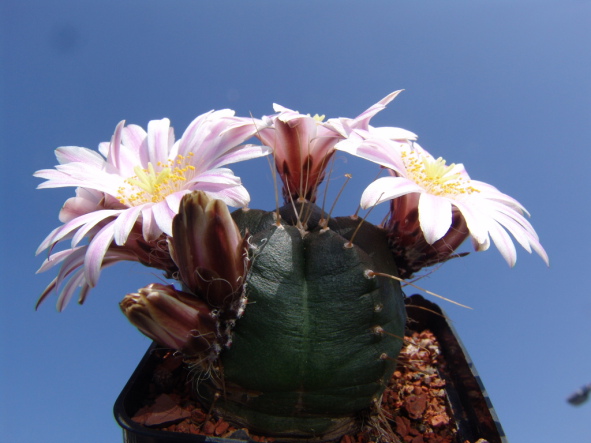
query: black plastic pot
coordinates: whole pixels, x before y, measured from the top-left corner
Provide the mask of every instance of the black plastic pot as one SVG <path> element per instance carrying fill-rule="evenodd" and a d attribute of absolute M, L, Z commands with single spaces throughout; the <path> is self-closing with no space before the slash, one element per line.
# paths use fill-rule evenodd
<path fill-rule="evenodd" d="M 412 321 L 409 326 L 411 330 L 419 332 L 428 329 L 435 335 L 439 342 L 442 355 L 447 364 L 445 369 L 440 369 L 440 377 L 446 381 L 445 389 L 452 414 L 458 429 L 455 441 L 462 443 L 466 441 L 475 442 L 479 439 L 484 439 L 489 443 L 508 443 L 503 430 L 474 366 L 455 331 L 446 318 L 439 306 L 418 295 L 414 295 L 406 299 L 408 316 Z M 244 443 L 247 437 L 241 438 L 240 431 L 235 434 L 235 438 L 222 438 L 163 431 L 149 428 L 134 422 L 131 418 L 141 407 L 148 393 L 154 369 L 159 363 L 160 353 L 156 352 L 156 346 L 152 345 L 148 350 L 129 380 L 115 403 L 114 412 L 117 421 L 123 430 L 124 442 L 131 443 L 194 443 L 199 442 L 232 443 Z"/>

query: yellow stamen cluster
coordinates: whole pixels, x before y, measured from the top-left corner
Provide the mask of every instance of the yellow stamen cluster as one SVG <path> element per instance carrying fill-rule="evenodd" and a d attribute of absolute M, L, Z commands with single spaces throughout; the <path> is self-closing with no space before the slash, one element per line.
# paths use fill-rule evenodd
<path fill-rule="evenodd" d="M 173 160 L 168 160 L 166 163 L 158 162 L 155 168 L 152 163 L 148 163 L 148 169 L 142 169 L 139 165 L 134 168 L 136 175 L 125 180 L 126 186 L 120 187 L 118 191 L 118 198 L 121 203 L 130 206 L 136 206 L 147 203 L 156 203 L 162 201 L 169 195 L 182 189 L 183 184 L 187 179 L 187 172 L 195 170 L 195 166 L 188 164 L 194 153 L 189 153 L 186 157 L 179 155 Z"/>
<path fill-rule="evenodd" d="M 315 115 L 311 117 L 317 122 L 319 123 L 324 121 L 325 117 L 325 115 L 321 115 L 315 114 Z"/>
<path fill-rule="evenodd" d="M 441 196 L 454 196 L 460 194 L 469 194 L 479 191 L 470 184 L 470 180 L 462 175 L 458 172 L 452 172 L 456 164 L 446 165 L 446 161 L 442 158 L 434 159 L 424 156 L 417 152 L 409 152 L 403 151 L 401 155 L 409 177 L 431 194 Z"/>

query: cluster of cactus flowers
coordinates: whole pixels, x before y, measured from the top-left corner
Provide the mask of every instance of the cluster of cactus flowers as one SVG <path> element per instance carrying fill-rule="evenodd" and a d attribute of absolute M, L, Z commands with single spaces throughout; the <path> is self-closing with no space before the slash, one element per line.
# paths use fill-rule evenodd
<path fill-rule="evenodd" d="M 405 329 L 406 315 L 400 281 L 414 276 L 420 270 L 461 255 L 456 250 L 469 237 L 477 251 L 488 249 L 491 238 L 509 265 L 515 264 L 516 252 L 512 237 L 529 252 L 536 251 L 547 264 L 548 258 L 520 203 L 488 184 L 470 179 L 462 164 L 449 164 L 420 147 L 414 133 L 400 128 L 370 126 L 370 119 L 398 95 L 396 90 L 355 118 L 332 118 L 305 115 L 274 104 L 275 114 L 259 119 L 235 116 L 232 110 L 211 111 L 196 118 L 177 141 L 167 119 L 149 122 L 147 130 L 120 122 L 109 142 L 99 144 L 99 153 L 82 147 L 60 147 L 55 152 L 60 165 L 34 174 L 46 180 L 39 188 L 76 187 L 76 195 L 66 201 L 60 213 L 61 224 L 41 244 L 38 251 L 50 250 L 39 271 L 59 266 L 58 274 L 42 293 L 38 304 L 55 292 L 58 310 L 62 310 L 77 292 L 80 304 L 97 283 L 102 269 L 120 261 L 135 261 L 163 271 L 172 284 L 153 283 L 125 297 L 119 306 L 133 325 L 161 345 L 178 351 L 193 369 L 197 391 L 206 404 L 232 422 L 264 434 L 287 438 L 335 439 L 359 426 L 359 416 L 375 414 L 382 394 L 394 370 Z M 378 164 L 388 174 L 368 185 L 359 204 L 365 210 L 388 200 L 391 207 L 383 225 L 376 226 L 355 216 L 332 217 L 315 204 L 319 187 L 336 153 L 342 151 Z M 250 198 L 242 183 L 226 165 L 271 154 L 283 186 L 284 207 L 268 211 L 247 208 Z M 54 252 L 55 245 L 71 238 L 70 247 Z M 227 205 L 239 208 L 231 214 Z"/>

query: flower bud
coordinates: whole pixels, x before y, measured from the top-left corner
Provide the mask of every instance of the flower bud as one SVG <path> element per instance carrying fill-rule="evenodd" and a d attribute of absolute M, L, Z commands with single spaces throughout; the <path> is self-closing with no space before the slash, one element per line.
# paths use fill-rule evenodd
<path fill-rule="evenodd" d="M 155 283 L 142 288 L 136 293 L 129 294 L 120 302 L 120 307 L 131 323 L 135 325 L 140 331 L 160 344 L 170 348 L 182 351 L 187 356 L 206 353 L 215 348 L 216 339 L 217 323 L 208 306 L 194 296 L 177 290 L 171 285 L 164 285 Z"/>
<path fill-rule="evenodd" d="M 172 257 L 178 267 L 180 279 L 191 292 L 201 297 L 210 306 L 223 312 L 237 311 L 242 295 L 245 276 L 248 269 L 247 250 L 247 239 L 243 238 L 226 205 L 220 200 L 211 199 L 203 192 L 197 191 L 184 196 L 180 204 L 179 213 L 173 220 L 173 235 L 168 242 Z"/>

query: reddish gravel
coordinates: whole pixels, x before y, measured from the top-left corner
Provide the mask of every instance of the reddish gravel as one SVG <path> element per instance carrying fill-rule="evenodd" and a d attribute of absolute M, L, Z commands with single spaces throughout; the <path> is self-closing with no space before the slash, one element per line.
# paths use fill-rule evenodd
<path fill-rule="evenodd" d="M 382 398 L 379 408 L 372 412 L 365 428 L 356 435 L 346 435 L 341 438 L 340 443 L 392 442 L 397 443 L 454 443 L 456 425 L 450 414 L 445 388 L 445 381 L 438 377 L 438 369 L 445 365 L 435 336 L 427 330 L 405 337 L 405 344 L 398 360 L 398 365 Z M 248 435 L 253 441 L 272 442 L 273 438 L 253 434 L 245 429 L 237 429 L 221 417 L 210 415 L 201 406 L 198 400 L 192 395 L 190 383 L 186 383 L 187 373 L 180 359 L 168 352 L 156 370 L 150 396 L 143 407 L 134 415 L 133 420 L 142 425 L 173 432 L 197 434 L 230 438 L 244 438 Z M 466 443 L 485 443 L 484 439 L 477 442 L 461 442 Z"/>

